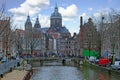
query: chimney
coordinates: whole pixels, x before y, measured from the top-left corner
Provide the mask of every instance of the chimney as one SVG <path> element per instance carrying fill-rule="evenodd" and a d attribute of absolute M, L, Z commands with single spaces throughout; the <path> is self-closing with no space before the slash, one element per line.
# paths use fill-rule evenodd
<path fill-rule="evenodd" d="M 83 23 L 83 19 L 81 15 L 80 20 L 80 27 L 82 27 Z"/>

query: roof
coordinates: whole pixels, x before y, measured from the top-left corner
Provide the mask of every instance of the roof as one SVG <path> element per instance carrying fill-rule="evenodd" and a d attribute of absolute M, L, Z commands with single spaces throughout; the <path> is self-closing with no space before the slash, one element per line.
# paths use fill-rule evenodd
<path fill-rule="evenodd" d="M 62 18 L 61 14 L 59 12 L 55 12 L 51 14 L 51 18 Z"/>
<path fill-rule="evenodd" d="M 41 28 L 40 32 L 41 31 L 43 33 L 47 33 L 47 32 L 49 28 L 47 27 L 45 28 Z"/>
<path fill-rule="evenodd" d="M 30 22 L 31 24 L 30 16 L 28 14 L 26 22 Z"/>
<path fill-rule="evenodd" d="M 34 28 L 41 28 L 41 24 L 40 26 L 39 20 L 40 19 L 36 18 L 36 22 L 35 23 Z"/>
<path fill-rule="evenodd" d="M 62 33 L 70 33 L 66 27 L 60 27 L 59 32 Z"/>
<path fill-rule="evenodd" d="M 51 27 L 50 26 L 49 31 L 62 33 L 70 33 L 68 29 L 65 27 Z"/>
<path fill-rule="evenodd" d="M 58 12 L 58 9 L 57 4 L 56 6 L 53 13 L 51 14 L 51 18 L 62 18 L 61 14 Z"/>
<path fill-rule="evenodd" d="M 20 29 L 16 29 L 16 32 L 22 33 L 26 32 L 24 30 Z"/>

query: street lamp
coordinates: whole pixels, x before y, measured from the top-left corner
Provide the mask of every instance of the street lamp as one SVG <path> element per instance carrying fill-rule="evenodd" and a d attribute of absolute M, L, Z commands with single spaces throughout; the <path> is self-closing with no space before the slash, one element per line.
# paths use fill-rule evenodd
<path fill-rule="evenodd" d="M 114 53 L 115 55 L 114 51 L 115 47 L 115 41 L 114 43 L 115 38 L 115 34 L 114 36 L 113 34 L 112 39 L 113 40 L 111 45 L 112 47 L 112 64 L 113 64 L 115 59 L 114 58 Z"/>
<path fill-rule="evenodd" d="M 103 33 L 104 21 L 104 15 L 101 19 L 101 25 L 99 35 L 99 59 L 101 56 L 101 51 L 102 47 L 103 37 L 104 34 Z"/>

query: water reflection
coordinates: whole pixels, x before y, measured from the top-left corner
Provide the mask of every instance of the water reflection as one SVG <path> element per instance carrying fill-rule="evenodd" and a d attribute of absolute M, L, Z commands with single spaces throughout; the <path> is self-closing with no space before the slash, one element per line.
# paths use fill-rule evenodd
<path fill-rule="evenodd" d="M 35 73 L 32 77 L 31 80 L 83 80 L 82 73 L 79 71 L 80 70 L 75 67 L 65 66 L 43 66 L 45 67 L 41 67 L 37 69 Z"/>
<path fill-rule="evenodd" d="M 80 69 L 80 70 L 82 73 L 84 77 L 84 80 L 119 80 L 120 75 L 112 74 L 113 73 L 109 74 L 107 71 L 96 69 L 94 69 L 87 66 L 82 67 L 84 66 L 82 66 Z"/>
<path fill-rule="evenodd" d="M 108 72 L 102 71 L 97 69 L 93 69 L 85 66 L 83 68 L 83 66 L 79 68 L 78 67 L 64 66 L 45 66 L 37 68 L 34 74 L 31 79 L 32 80 L 119 80 L 119 78 L 120 76 L 114 75 L 109 75 Z"/>
<path fill-rule="evenodd" d="M 98 76 L 99 80 L 110 80 L 108 75 L 104 75 L 101 73 L 99 73 Z"/>

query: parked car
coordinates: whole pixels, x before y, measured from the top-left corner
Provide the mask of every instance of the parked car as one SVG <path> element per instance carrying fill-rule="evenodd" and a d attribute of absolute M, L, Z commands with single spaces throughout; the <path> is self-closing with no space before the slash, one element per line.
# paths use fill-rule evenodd
<path fill-rule="evenodd" d="M 98 62 L 98 65 L 101 66 L 105 66 L 109 65 L 111 61 L 107 58 L 102 58 L 104 59 L 100 59 Z"/>
<path fill-rule="evenodd" d="M 4 56 L 1 60 L 2 63 L 5 63 L 7 60 L 6 56 L 5 58 Z"/>
<path fill-rule="evenodd" d="M 115 61 L 115 62 L 112 66 L 111 64 L 111 68 L 116 70 L 120 70 L 120 61 Z"/>
<path fill-rule="evenodd" d="M 100 59 L 96 59 L 95 62 L 95 64 L 98 64 L 99 60 Z"/>
<path fill-rule="evenodd" d="M 90 62 L 95 62 L 96 58 L 97 57 L 92 57 L 92 55 L 89 59 Z"/>

